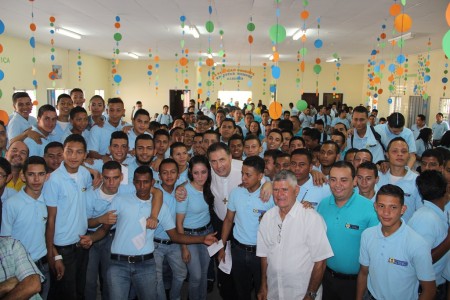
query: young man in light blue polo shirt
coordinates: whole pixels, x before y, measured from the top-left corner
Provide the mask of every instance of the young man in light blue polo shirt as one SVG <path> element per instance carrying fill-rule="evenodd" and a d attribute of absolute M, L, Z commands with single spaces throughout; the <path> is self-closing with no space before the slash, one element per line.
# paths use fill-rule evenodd
<path fill-rule="evenodd" d="M 257 237 L 260 221 L 265 212 L 276 205 L 271 197 L 269 201 L 264 202 L 260 199 L 261 181 L 264 176 L 264 172 L 265 164 L 263 158 L 256 156 L 250 156 L 244 160 L 242 168 L 242 187 L 237 187 L 230 193 L 226 216 L 223 223 L 221 238 L 225 246 L 227 240 L 231 237 L 231 252 L 233 264 L 232 272 L 231 272 L 239 299 L 250 299 L 253 287 L 258 293 L 261 283 L 261 258 L 256 256 L 256 251 Z M 225 261 L 225 252 L 223 247 L 218 254 L 218 261 Z"/>
<path fill-rule="evenodd" d="M 381 187 L 377 194 L 374 206 L 381 224 L 366 230 L 362 233 L 359 261 L 361 265 L 358 277 L 356 300 L 389 299 L 409 299 L 414 300 L 419 298 L 418 290 L 420 282 L 421 292 L 420 299 L 434 299 L 436 287 L 434 270 L 432 266 L 431 249 L 422 237 L 408 226 L 401 217 L 407 209 L 404 200 L 404 191 L 397 186 L 389 184 Z"/>
<path fill-rule="evenodd" d="M 129 149 L 130 151 L 134 150 L 135 142 L 136 138 L 141 134 L 149 134 L 148 130 L 149 130 L 150 119 L 151 119 L 149 112 L 146 110 L 141 108 L 136 111 L 132 119 L 132 123 L 133 127 L 131 129 L 128 133 Z"/>
<path fill-rule="evenodd" d="M 57 97 L 56 109 L 58 110 L 58 114 L 56 126 L 52 132 L 52 141 L 63 142 L 63 138 L 67 129 L 71 127 L 69 120 L 69 115 L 71 110 L 74 106 L 70 95 L 66 94 L 62 94 Z"/>
<path fill-rule="evenodd" d="M 37 126 L 37 119 L 30 115 L 33 106 L 32 101 L 28 93 L 24 92 L 17 92 L 13 94 L 12 98 L 14 110 L 15 111 L 7 126 L 7 131 L 8 143 L 11 144 L 11 140 L 16 140 L 16 138 L 22 141 L 27 137 L 27 132 L 33 126 Z"/>
<path fill-rule="evenodd" d="M 44 149 L 47 144 L 53 140 L 51 134 L 56 126 L 57 118 L 56 110 L 52 105 L 47 104 L 40 107 L 38 111 L 37 127 L 32 126 L 32 130 L 42 135 L 41 140 L 41 144 L 38 144 L 33 138 L 27 137 L 23 142 L 29 147 L 29 157 L 34 155 L 43 157 L 44 153 Z"/>
<path fill-rule="evenodd" d="M 402 137 L 396 137 L 389 142 L 386 154 L 389 161 L 389 170 L 384 174 L 380 172 L 378 186 L 382 186 L 386 184 L 394 184 L 402 188 L 405 194 L 405 203 L 408 208 L 403 216 L 404 221 L 408 222 L 411 217 L 416 210 L 423 206 L 422 199 L 417 189 L 416 183 L 415 181 L 418 175 L 407 167 L 409 156 L 408 144 Z"/>
<path fill-rule="evenodd" d="M 152 208 L 152 198 L 162 192 L 158 190 L 154 191 L 152 172 L 148 166 L 140 166 L 134 172 L 133 183 L 136 189 L 136 194 L 118 195 L 113 201 L 111 207 L 117 214 L 116 232 L 111 249 L 111 260 L 107 278 L 112 300 L 120 300 L 127 299 L 132 285 L 139 299 L 156 299 L 156 275 L 155 262 L 153 258 L 155 229 L 149 229 L 149 218 Z M 204 243 L 209 245 L 218 240 L 211 234 L 205 236 L 186 236 L 177 232 L 175 228 L 175 224 L 168 208 L 163 204 L 158 216 L 159 223 L 173 242 L 186 244 L 193 243 Z"/>
<path fill-rule="evenodd" d="M 424 200 L 424 206 L 417 210 L 407 224 L 420 235 L 424 238 L 428 246 L 432 249 L 433 265 L 436 277 L 437 292 L 436 299 L 443 299 L 446 294 L 446 282 L 442 275 L 446 265 L 450 263 L 449 259 L 450 255 L 449 249 L 447 248 L 444 255 L 439 255 L 433 250 L 446 240 L 449 228 L 449 221 L 444 209 L 449 200 L 446 196 L 447 183 L 441 172 L 437 171 L 425 171 L 415 180 L 419 191 Z"/>
<path fill-rule="evenodd" d="M 45 234 L 47 218 L 47 210 L 42 193 L 43 186 L 48 177 L 47 169 L 45 161 L 42 157 L 32 156 L 25 161 L 22 171 L 21 176 L 26 185 L 20 192 L 4 201 L 2 211 L 2 217 L 1 236 L 8 236 L 21 241 L 27 251 L 29 252 L 32 259 L 46 279 L 42 284 L 42 288 L 40 294 L 43 299 L 47 299 L 47 295 L 50 287 L 50 275 L 47 260 L 47 251 L 45 238 Z"/>
<path fill-rule="evenodd" d="M 358 194 L 353 188 L 356 184 L 355 169 L 350 163 L 343 161 L 339 161 L 334 164 L 330 171 L 330 177 L 329 181 L 332 195 L 326 198 L 321 201 L 317 210 L 324 219 L 327 226 L 327 235 L 334 253 L 334 257 L 327 259 L 327 265 L 323 280 L 323 299 L 354 299 L 356 291 L 356 280 L 359 268 L 359 264 L 358 260 L 359 256 L 360 242 L 362 232 L 369 227 L 375 226 L 378 222 L 372 203 L 366 198 Z"/>
<path fill-rule="evenodd" d="M 48 214 L 47 231 L 46 229 L 47 254 L 51 275 L 49 299 L 75 299 L 84 297 L 84 293 L 88 253 L 79 246 L 80 236 L 86 233 L 88 226 L 86 209 L 87 197 L 87 190 L 92 186 L 92 180 L 88 170 L 80 167 L 87 155 L 86 148 L 86 142 L 82 136 L 77 134 L 71 134 L 64 142 L 64 160 L 60 167 L 52 173 L 44 186 L 43 193 L 47 208 Z"/>

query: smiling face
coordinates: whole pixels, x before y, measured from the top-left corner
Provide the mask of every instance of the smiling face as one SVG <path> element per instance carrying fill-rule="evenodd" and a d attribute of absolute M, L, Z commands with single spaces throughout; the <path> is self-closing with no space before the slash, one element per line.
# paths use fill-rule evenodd
<path fill-rule="evenodd" d="M 119 162 L 120 163 L 121 163 L 126 159 L 128 151 L 128 141 L 125 139 L 112 139 L 110 147 L 109 145 L 109 150 L 114 160 Z"/>
<path fill-rule="evenodd" d="M 142 114 L 138 114 L 140 115 L 135 116 L 132 122 L 133 124 L 133 128 L 137 135 L 142 134 L 143 134 L 148 130 L 150 121 L 150 117 L 146 115 Z"/>
<path fill-rule="evenodd" d="M 88 124 L 88 117 L 87 113 L 83 112 L 76 113 L 73 119 L 71 119 L 71 123 L 73 128 L 72 132 L 81 134 L 87 128 Z"/>
<path fill-rule="evenodd" d="M 361 168 L 357 170 L 357 175 L 356 177 L 357 181 L 357 185 L 360 192 L 365 193 L 369 193 L 374 190 L 374 188 L 379 179 L 378 177 L 375 177 L 375 174 L 374 170 L 370 170 L 365 168 Z"/>
<path fill-rule="evenodd" d="M 230 141 L 230 147 L 229 145 L 231 155 L 233 159 L 242 160 L 243 153 L 244 149 L 244 146 L 242 140 L 238 139 L 235 139 Z"/>
<path fill-rule="evenodd" d="M 341 202 L 339 203 L 345 204 L 350 198 L 353 193 L 353 189 L 356 184 L 356 179 L 352 178 L 352 173 L 350 168 L 346 167 L 341 168 L 333 167 L 330 172 L 330 177 L 329 182 L 331 190 L 336 202 Z"/>
<path fill-rule="evenodd" d="M 281 209 L 288 209 L 294 205 L 296 200 L 296 196 L 297 196 L 299 190 L 298 186 L 294 187 L 286 180 L 282 180 L 280 181 L 274 181 L 273 184 L 273 196 L 275 204 Z"/>
<path fill-rule="evenodd" d="M 47 135 L 51 133 L 54 129 L 56 125 L 57 121 L 57 117 L 56 112 L 52 111 L 45 111 L 42 115 L 42 116 L 37 118 L 38 124 L 37 124 L 40 131 L 45 135 Z"/>
<path fill-rule="evenodd" d="M 307 180 L 309 179 L 310 173 L 312 169 L 312 164 L 310 164 L 306 155 L 296 154 L 291 157 L 290 170 L 292 172 L 295 174 L 298 183 L 303 183 Z"/>
<path fill-rule="evenodd" d="M 105 108 L 104 102 L 102 99 L 98 98 L 95 98 L 90 101 L 89 109 L 91 112 L 93 116 L 101 116 Z"/>
<path fill-rule="evenodd" d="M 160 165 L 159 176 L 161 180 L 163 186 L 172 187 L 174 186 L 178 178 L 178 169 L 176 165 L 177 164 L 171 163 L 165 163 Z"/>
<path fill-rule="evenodd" d="M 154 142 L 151 140 L 145 140 L 141 139 L 136 142 L 135 150 L 136 158 L 137 162 L 142 165 L 149 165 L 152 160 L 155 153 Z"/>
<path fill-rule="evenodd" d="M 232 159 L 231 155 L 228 155 L 226 151 L 222 149 L 209 153 L 209 159 L 211 166 L 218 176 L 222 177 L 226 177 L 230 174 L 231 170 L 231 167 Z"/>
<path fill-rule="evenodd" d="M 66 117 L 69 115 L 70 111 L 73 107 L 73 102 L 71 98 L 69 97 L 65 98 L 61 98 L 58 103 L 56 107 L 58 110 L 60 118 L 61 117 Z"/>
<path fill-rule="evenodd" d="M 208 170 L 206 166 L 202 163 L 196 163 L 196 164 L 192 166 L 192 170 L 191 172 L 193 180 L 191 184 L 198 188 L 203 188 L 204 185 L 208 178 Z"/>
<path fill-rule="evenodd" d="M 58 146 L 59 147 L 53 147 L 48 149 L 46 154 L 44 154 L 44 158 L 46 162 L 48 169 L 49 167 L 50 172 L 52 172 L 58 168 L 63 160 L 63 148 Z"/>
<path fill-rule="evenodd" d="M 281 146 L 283 142 L 283 137 L 277 132 L 271 132 L 268 137 L 267 140 L 267 148 L 268 150 L 279 149 Z"/>
<path fill-rule="evenodd" d="M 64 164 L 66 168 L 68 173 L 74 173 L 78 172 L 78 170 L 79 166 L 83 163 L 86 158 L 87 154 L 86 150 L 84 146 L 81 142 L 71 141 L 73 142 L 68 142 L 64 147 L 63 158 L 64 156 Z"/>
<path fill-rule="evenodd" d="M 79 91 L 76 91 L 71 94 L 72 101 L 73 99 L 73 104 L 74 106 L 78 106 L 82 107 L 84 104 L 85 100 L 84 95 L 83 93 Z"/>
<path fill-rule="evenodd" d="M 401 217 L 407 209 L 406 205 L 401 205 L 400 199 L 397 197 L 389 195 L 379 195 L 374 205 L 378 218 L 383 227 L 388 228 L 398 228 L 401 223 Z"/>
<path fill-rule="evenodd" d="M 110 103 L 108 106 L 108 110 L 109 122 L 112 124 L 118 124 L 123 116 L 125 112 L 124 106 L 123 103 Z"/>
<path fill-rule="evenodd" d="M 245 153 L 247 157 L 254 156 L 258 156 L 261 151 L 262 151 L 262 148 L 259 141 L 254 139 L 249 139 L 251 140 L 246 140 L 244 144 L 244 153 Z"/>
<path fill-rule="evenodd" d="M 23 117 L 23 118 L 28 119 L 30 112 L 31 114 L 32 108 L 32 103 L 31 98 L 27 97 L 22 97 L 24 98 L 18 98 L 16 103 L 14 106 L 15 111 Z"/>

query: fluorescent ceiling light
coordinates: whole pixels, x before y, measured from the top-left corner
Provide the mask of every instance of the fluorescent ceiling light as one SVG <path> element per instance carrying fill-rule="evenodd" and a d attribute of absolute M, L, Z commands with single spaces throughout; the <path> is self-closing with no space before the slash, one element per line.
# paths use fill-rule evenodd
<path fill-rule="evenodd" d="M 331 57 L 327 59 L 326 58 L 326 62 L 337 62 L 341 60 L 341 58 L 337 58 Z"/>
<path fill-rule="evenodd" d="M 414 36 L 412 32 L 410 32 L 405 34 L 404 34 L 388 40 L 388 42 L 391 42 L 401 40 L 401 39 L 406 40 L 414 38 Z"/>
<path fill-rule="evenodd" d="M 59 27 L 57 27 L 56 30 L 56 32 L 62 35 L 63 35 L 76 39 L 81 39 L 82 37 L 81 35 L 75 32 Z"/>
<path fill-rule="evenodd" d="M 200 34 L 196 26 L 194 25 L 193 25 L 189 27 L 190 33 L 192 34 L 194 38 L 198 39 L 200 36 Z"/>
<path fill-rule="evenodd" d="M 299 28 L 301 29 L 299 29 L 293 34 L 292 39 L 294 40 L 298 40 L 304 35 L 306 35 L 307 31 L 307 29 Z"/>
<path fill-rule="evenodd" d="M 272 53 L 269 57 L 269 60 L 272 61 L 274 57 Z"/>
<path fill-rule="evenodd" d="M 136 54 L 132 52 L 125 53 L 127 54 L 127 55 L 135 59 L 139 59 L 139 56 Z"/>

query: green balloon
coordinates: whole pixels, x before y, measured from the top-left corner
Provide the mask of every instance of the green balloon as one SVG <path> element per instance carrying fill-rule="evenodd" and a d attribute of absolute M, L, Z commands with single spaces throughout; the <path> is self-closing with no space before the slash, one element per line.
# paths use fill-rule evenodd
<path fill-rule="evenodd" d="M 207 31 L 207 32 L 212 33 L 214 30 L 214 23 L 211 21 L 207 21 L 205 25 L 205 27 Z"/>
<path fill-rule="evenodd" d="M 406 0 L 401 0 L 402 5 L 405 6 L 406 4 Z"/>
<path fill-rule="evenodd" d="M 285 40 L 286 36 L 286 30 L 284 26 L 277 24 L 275 25 L 273 25 L 269 30 L 269 35 L 272 42 L 277 43 L 281 43 Z"/>
<path fill-rule="evenodd" d="M 321 67 L 320 65 L 316 64 L 316 66 L 315 64 L 313 68 L 314 72 L 314 73 L 318 74 L 320 73 L 322 68 Z"/>
<path fill-rule="evenodd" d="M 121 33 L 115 33 L 114 36 L 114 40 L 117 41 L 121 41 L 122 37 Z"/>
<path fill-rule="evenodd" d="M 120 52 L 121 51 L 117 48 L 115 51 L 116 54 L 119 54 Z"/>
<path fill-rule="evenodd" d="M 298 100 L 296 104 L 296 108 L 300 111 L 302 111 L 306 109 L 308 105 L 306 101 L 302 99 L 303 100 Z"/>
<path fill-rule="evenodd" d="M 247 30 L 251 32 L 255 30 L 255 24 L 251 22 L 247 24 Z"/>

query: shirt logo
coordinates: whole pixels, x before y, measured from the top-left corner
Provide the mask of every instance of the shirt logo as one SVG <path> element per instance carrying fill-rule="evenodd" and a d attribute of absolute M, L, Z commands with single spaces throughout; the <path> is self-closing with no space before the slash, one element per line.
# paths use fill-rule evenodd
<path fill-rule="evenodd" d="M 80 190 L 83 192 L 84 192 L 88 189 L 85 187 Z"/>
<path fill-rule="evenodd" d="M 345 227 L 348 229 L 359 230 L 359 226 L 357 225 L 355 225 L 347 223 L 346 225 L 345 223 Z"/>
<path fill-rule="evenodd" d="M 408 262 L 406 261 L 396 260 L 398 259 L 393 258 L 389 258 L 388 261 L 388 263 L 395 264 L 395 265 L 404 266 L 404 267 L 408 266 Z"/>
<path fill-rule="evenodd" d="M 411 194 L 407 193 L 404 193 L 404 196 L 407 197 L 411 197 Z"/>
<path fill-rule="evenodd" d="M 254 209 L 253 209 L 253 212 L 259 214 L 263 214 L 267 211 L 266 210 Z"/>

